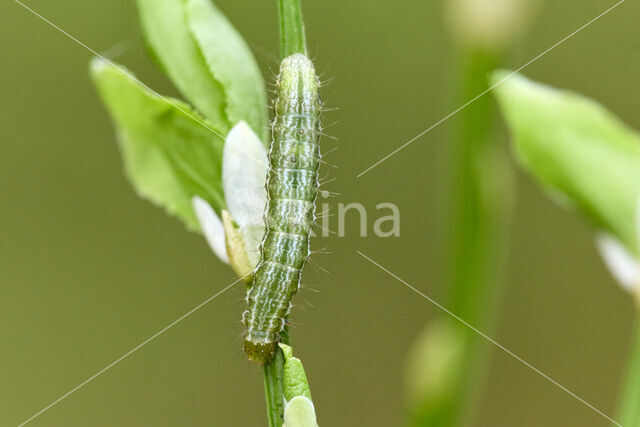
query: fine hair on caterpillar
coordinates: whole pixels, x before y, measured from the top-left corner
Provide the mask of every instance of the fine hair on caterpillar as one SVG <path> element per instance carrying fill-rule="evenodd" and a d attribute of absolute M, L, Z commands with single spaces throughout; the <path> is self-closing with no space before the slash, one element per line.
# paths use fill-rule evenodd
<path fill-rule="evenodd" d="M 248 359 L 262 364 L 271 360 L 292 307 L 291 300 L 300 287 L 302 270 L 310 255 L 309 240 L 316 213 L 315 203 L 319 188 L 318 167 L 320 163 L 319 142 L 321 131 L 319 118 L 322 108 L 318 93 L 319 81 L 312 63 L 304 54 L 293 54 L 282 61 L 275 88 L 276 96 L 273 102 L 274 113 L 267 179 L 267 201 L 264 212 L 266 230 L 261 245 L 261 258 L 255 270 L 250 288 L 246 296 L 247 307 L 242 316 L 244 328 L 244 349 Z"/>

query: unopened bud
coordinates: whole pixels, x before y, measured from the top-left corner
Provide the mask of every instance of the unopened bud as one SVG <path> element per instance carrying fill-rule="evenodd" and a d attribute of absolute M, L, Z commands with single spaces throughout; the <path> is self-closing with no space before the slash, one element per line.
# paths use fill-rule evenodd
<path fill-rule="evenodd" d="M 466 47 L 494 52 L 503 49 L 526 30 L 535 11 L 537 0 L 448 0 L 446 4 L 447 20 L 455 38 L 459 43 Z"/>

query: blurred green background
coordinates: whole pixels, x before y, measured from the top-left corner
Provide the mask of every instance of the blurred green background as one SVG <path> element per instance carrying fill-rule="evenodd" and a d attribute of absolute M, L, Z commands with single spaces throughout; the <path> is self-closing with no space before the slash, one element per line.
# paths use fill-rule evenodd
<path fill-rule="evenodd" d="M 89 52 L 14 2 L 0 3 L 0 204 L 0 426 L 17 425 L 233 281 L 233 271 L 219 263 L 200 236 L 185 231 L 181 223 L 136 196 L 124 176 L 112 125 L 88 77 Z M 404 422 L 404 365 L 408 348 L 425 323 L 439 314 L 437 308 L 355 254 L 359 249 L 435 299 L 443 295 L 440 278 L 446 146 L 457 121 L 454 117 L 360 179 L 355 175 L 458 107 L 452 103 L 453 46 L 443 23 L 442 1 L 403 0 L 399 2 L 326 0 L 322 2 L 303 1 L 310 50 L 319 71 L 336 80 L 323 91 L 328 106 L 341 108 L 324 116 L 327 123 L 339 121 L 327 131 L 341 140 L 329 160 L 340 168 L 324 170 L 337 179 L 328 188 L 341 194 L 332 204 L 358 202 L 368 207 L 370 235 L 379 202 L 395 202 L 401 210 L 401 238 L 359 237 L 357 215 L 350 213 L 346 237 L 317 238 L 313 246 L 333 251 L 314 258 L 329 274 L 308 264 L 303 283 L 320 292 L 305 290 L 296 298 L 292 334 L 295 352 L 305 362 L 321 426 L 400 425 Z M 610 278 L 594 250 L 591 232 L 576 216 L 556 208 L 525 175 L 516 172 L 518 192 L 505 290 L 492 337 L 609 415 L 613 414 L 632 321 L 632 302 Z M 33 421 L 32 426 L 256 426 L 265 424 L 261 371 L 242 356 L 240 314 L 244 306 L 242 285 L 225 293 Z M 640 34 L 637 30 L 638 3 L 628 2 L 527 68 L 525 73 L 536 80 L 582 92 L 601 101 L 633 126 L 639 127 Z M 514 359 L 488 344 L 491 363 L 473 426 L 607 426 L 606 420 Z M 133 1 L 29 0 L 28 5 L 90 47 L 122 63 L 161 94 L 179 95 L 146 57 Z M 603 0 L 544 1 L 534 26 L 506 65 L 517 68 L 612 5 Z M 250 44 L 270 82 L 278 65 L 276 1 L 215 1 Z"/>

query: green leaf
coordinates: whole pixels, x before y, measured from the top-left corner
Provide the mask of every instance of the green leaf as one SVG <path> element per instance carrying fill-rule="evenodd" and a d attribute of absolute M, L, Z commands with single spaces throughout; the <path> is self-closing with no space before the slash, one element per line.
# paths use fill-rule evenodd
<path fill-rule="evenodd" d="M 285 427 L 317 427 L 315 409 L 311 399 L 311 394 L 304 368 L 300 359 L 293 357 L 293 352 L 291 347 L 282 343 L 278 343 L 284 357 L 284 371 L 283 375 L 284 389 L 284 397 L 287 402 L 284 412 L 284 423 Z"/>
<path fill-rule="evenodd" d="M 201 118 L 187 105 L 179 101 L 157 95 L 140 83 L 127 71 L 103 60 L 95 58 L 91 65 L 91 73 L 99 92 L 117 127 L 119 140 L 127 175 L 139 195 L 165 208 L 171 214 L 183 220 L 190 230 L 200 230 L 191 202 L 192 197 L 199 196 L 208 202 L 220 214 L 225 207 L 221 179 L 221 172 L 223 141 L 218 130 Z"/>
<path fill-rule="evenodd" d="M 278 0 L 280 21 L 281 54 L 283 59 L 296 53 L 307 55 L 306 39 L 305 30 L 300 3 L 300 0 Z"/>
<path fill-rule="evenodd" d="M 512 135 L 515 154 L 522 164 L 557 200 L 568 202 L 586 216 L 596 228 L 604 230 L 615 236 L 633 253 L 640 254 L 635 226 L 636 204 L 640 195 L 640 136 L 603 107 L 594 101 L 575 93 L 559 90 L 533 82 L 519 75 L 509 76 L 508 72 L 500 71 L 493 74 L 492 79 L 494 84 L 500 83 L 494 90 Z"/>
<path fill-rule="evenodd" d="M 153 52 L 154 57 L 178 88 L 210 122 L 226 134 L 233 125 L 241 120 L 247 121 L 253 129 L 266 139 L 267 116 L 264 83 L 256 62 L 242 38 L 220 12 L 207 0 L 136 0 L 147 44 Z"/>
<path fill-rule="evenodd" d="M 285 360 L 284 369 L 284 397 L 288 402 L 297 396 L 303 396 L 311 400 L 311 394 L 306 375 L 301 360 L 293 356 L 291 347 L 281 343 L 279 345 L 283 352 Z"/>
<path fill-rule="evenodd" d="M 225 112 L 225 98 L 224 89 L 221 83 L 214 79 L 188 27 L 185 6 L 185 0 L 137 0 L 137 5 L 147 44 L 154 54 L 154 58 L 161 64 L 163 69 L 178 88 L 208 120 L 225 133 L 232 127 Z"/>
<path fill-rule="evenodd" d="M 267 141 L 267 102 L 264 81 L 258 66 L 250 50 L 242 38 L 219 10 L 208 0 L 186 0 L 186 7 L 188 24 L 213 77 L 222 84 L 226 98 L 226 113 L 229 121 L 232 126 L 243 120 L 247 122 L 256 133 L 261 136 L 263 141 Z"/>

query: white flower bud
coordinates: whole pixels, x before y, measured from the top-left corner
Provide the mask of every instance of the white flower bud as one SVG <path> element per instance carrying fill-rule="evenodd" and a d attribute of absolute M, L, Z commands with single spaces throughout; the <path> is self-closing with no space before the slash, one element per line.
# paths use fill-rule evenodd
<path fill-rule="evenodd" d="M 447 19 L 457 41 L 466 47 L 494 52 L 504 48 L 527 29 L 531 18 L 534 13 L 537 0 L 448 0 L 446 4 Z"/>
<path fill-rule="evenodd" d="M 268 167 L 267 152 L 260 140 L 247 123 L 241 121 L 231 129 L 226 138 L 223 154 L 222 178 L 226 204 L 229 212 L 237 224 L 241 227 L 250 225 L 263 224 L 263 213 L 266 203 L 266 191 L 265 184 Z"/>
<path fill-rule="evenodd" d="M 596 236 L 596 245 L 606 265 L 614 277 L 624 289 L 635 295 L 637 301 L 640 306 L 640 257 L 634 254 L 617 239 L 609 234 L 605 233 L 601 233 Z M 635 222 L 636 226 L 638 247 L 640 247 L 640 197 L 636 205 Z"/>
<path fill-rule="evenodd" d="M 192 198 L 192 205 L 202 230 L 204 236 L 214 253 L 225 263 L 229 264 L 226 248 L 224 227 L 222 222 L 214 210 L 207 201 L 197 196 Z"/>
<path fill-rule="evenodd" d="M 318 427 L 314 406 L 311 400 L 303 396 L 296 396 L 287 403 L 284 412 L 284 427 Z"/>

